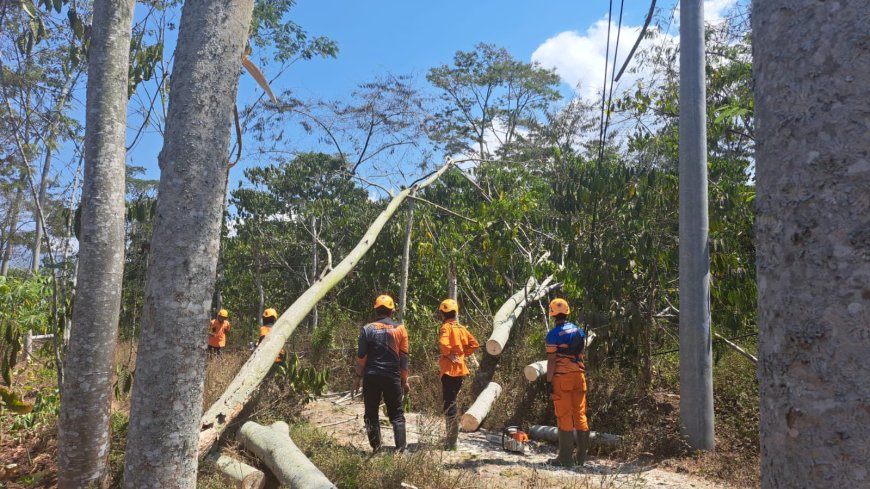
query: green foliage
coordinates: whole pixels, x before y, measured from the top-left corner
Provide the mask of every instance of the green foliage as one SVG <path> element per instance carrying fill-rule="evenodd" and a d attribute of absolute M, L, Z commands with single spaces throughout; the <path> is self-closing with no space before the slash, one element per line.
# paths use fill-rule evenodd
<path fill-rule="evenodd" d="M 299 358 L 295 353 L 291 356 L 286 356 L 283 361 L 275 366 L 274 371 L 277 376 L 285 381 L 287 386 L 294 395 L 301 396 L 303 405 L 308 403 L 324 393 L 327 387 L 329 380 L 329 369 L 318 371 L 312 367 L 301 366 Z"/>
<path fill-rule="evenodd" d="M 23 346 L 24 336 L 28 330 L 32 330 L 34 335 L 47 333 L 49 328 L 51 296 L 51 278 L 46 276 L 34 276 L 26 278 L 18 278 L 10 276 L 0 276 L 0 343 L 0 372 L 5 383 L 11 386 L 11 372 L 17 362 L 19 354 Z"/>

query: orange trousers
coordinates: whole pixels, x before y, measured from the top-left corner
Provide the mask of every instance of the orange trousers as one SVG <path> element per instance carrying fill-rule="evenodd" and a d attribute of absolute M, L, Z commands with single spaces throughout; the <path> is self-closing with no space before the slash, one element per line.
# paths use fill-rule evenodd
<path fill-rule="evenodd" d="M 586 394 L 587 386 L 584 372 L 577 372 L 557 374 L 553 377 L 553 390 L 552 399 L 554 403 L 558 429 L 562 431 L 571 431 L 575 430 L 584 431 L 589 431 L 586 414 Z"/>

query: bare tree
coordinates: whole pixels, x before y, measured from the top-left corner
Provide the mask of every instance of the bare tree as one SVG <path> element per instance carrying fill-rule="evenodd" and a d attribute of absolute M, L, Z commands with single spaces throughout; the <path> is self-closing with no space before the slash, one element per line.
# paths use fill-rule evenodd
<path fill-rule="evenodd" d="M 223 204 L 221 191 L 226 185 L 230 131 L 242 57 L 251 21 L 254 0 L 189 0 L 184 4 L 171 81 L 164 145 L 159 158 L 161 173 L 149 268 L 146 283 L 142 328 L 133 394 L 123 482 L 126 488 L 192 488 L 196 486 L 198 422 L 202 407 L 205 355 L 204 342 L 215 282 Z"/>
<path fill-rule="evenodd" d="M 120 308 L 124 260 L 125 160 L 125 141 L 129 52 L 135 0 L 97 0 L 94 5 L 93 25 L 88 73 L 85 148 L 85 164 L 79 256 L 79 287 L 72 319 L 72 331 L 67 358 L 59 425 L 59 488 L 78 488 L 104 484 L 109 452 L 109 424 L 113 362 Z M 34 254 L 34 270 L 38 264 L 38 255 Z M 46 156 L 46 169 L 50 167 L 50 156 Z"/>
<path fill-rule="evenodd" d="M 870 451 L 870 363 L 867 356 L 870 351 L 870 174 L 870 95 L 866 82 L 870 77 L 870 47 L 867 36 L 870 14 L 866 1 L 756 0 L 752 6 L 756 121 L 757 231 L 757 264 L 760 340 L 759 344 L 760 420 L 762 488 L 868 487 Z"/>

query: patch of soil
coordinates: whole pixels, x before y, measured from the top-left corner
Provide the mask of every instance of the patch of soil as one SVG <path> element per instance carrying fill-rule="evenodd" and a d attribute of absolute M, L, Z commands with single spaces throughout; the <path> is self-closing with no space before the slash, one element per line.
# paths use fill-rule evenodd
<path fill-rule="evenodd" d="M 442 418 L 415 413 L 406 413 L 407 432 L 409 448 L 438 451 L 442 465 L 449 471 L 460 471 L 474 473 L 475 487 L 537 487 L 601 488 L 652 487 L 666 489 L 694 488 L 699 489 L 724 489 L 729 486 L 691 475 L 677 473 L 655 465 L 644 465 L 611 459 L 592 457 L 583 468 L 566 469 L 552 467 L 546 464 L 546 460 L 555 456 L 556 446 L 548 443 L 531 442 L 529 452 L 524 455 L 507 452 L 500 448 L 500 433 L 483 430 L 471 433 L 461 433 L 457 451 L 441 451 L 440 446 L 444 427 Z M 363 405 L 360 398 L 348 399 L 333 395 L 305 405 L 303 413 L 304 419 L 333 437 L 340 443 L 362 450 L 370 450 L 363 426 Z M 382 415 L 382 435 L 385 448 L 394 445 L 392 430 Z"/>
<path fill-rule="evenodd" d="M 0 439 L 0 486 L 9 489 L 32 488 L 47 488 L 56 487 L 57 479 L 56 453 L 57 453 L 56 437 L 55 433 L 45 433 L 39 436 L 23 440 L 19 440 L 7 435 Z"/>

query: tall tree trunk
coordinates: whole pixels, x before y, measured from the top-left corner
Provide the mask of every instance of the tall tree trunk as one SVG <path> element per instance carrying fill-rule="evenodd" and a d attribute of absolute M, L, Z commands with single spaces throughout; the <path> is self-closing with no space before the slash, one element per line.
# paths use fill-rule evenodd
<path fill-rule="evenodd" d="M 815 487 L 870 487 L 870 410 L 867 405 L 870 398 L 870 328 L 870 146 L 867 139 L 870 132 L 870 46 L 867 35 L 870 13 L 866 1 L 755 0 L 752 21 L 756 118 L 757 264 L 760 339 L 759 344 L 760 420 L 762 488 Z"/>
<path fill-rule="evenodd" d="M 224 197 L 213 190 L 225 188 L 230 131 L 243 51 L 251 22 L 253 0 L 190 0 L 184 3 L 173 69 L 164 145 L 159 158 L 161 173 L 149 268 L 147 274 L 140 341 L 125 460 L 124 488 L 192 488 L 196 487 L 198 422 L 202 407 L 205 355 L 205 340 L 215 282 Z"/>
<path fill-rule="evenodd" d="M 316 215 L 311 215 L 312 239 L 312 262 L 311 281 L 312 283 L 317 280 L 318 268 L 319 268 L 318 259 L 319 258 L 318 253 L 318 232 Z M 318 311 L 316 303 L 312 310 L 311 323 L 311 331 L 317 328 L 318 322 Z"/>
<path fill-rule="evenodd" d="M 14 248 L 14 239 L 16 233 L 21 202 L 23 198 L 23 182 L 16 190 L 14 199 L 9 212 L 8 223 L 8 231 L 6 232 L 2 258 L 2 264 L 0 264 L 0 276 L 7 276 L 12 257 L 12 253 Z"/>
<path fill-rule="evenodd" d="M 455 264 L 452 260 L 448 265 L 448 298 L 456 300 L 458 296 L 458 292 L 457 275 Z"/>
<path fill-rule="evenodd" d="M 404 322 L 407 303 L 407 294 L 409 278 L 410 250 L 412 239 L 414 212 L 414 200 L 408 202 L 408 216 L 404 236 L 402 262 L 401 261 L 402 270 L 399 302 L 399 319 Z"/>
<path fill-rule="evenodd" d="M 44 163 L 40 179 L 37 198 L 42 209 L 45 209 L 48 181 L 48 176 L 51 168 L 52 154 L 53 152 L 50 146 L 46 146 Z M 36 219 L 35 237 L 32 248 L 31 267 L 31 273 L 38 274 L 41 263 L 40 259 L 43 235 L 44 231 L 42 219 Z M 126 114 L 126 105 L 124 109 Z"/>
<path fill-rule="evenodd" d="M 80 288 L 75 300 L 71 329 L 75 330 L 70 339 L 59 422 L 59 488 L 78 488 L 104 484 L 109 452 L 109 425 L 113 360 L 119 319 L 124 260 L 125 148 L 128 67 L 134 0 L 97 0 L 94 5 L 93 33 L 91 38 L 87 94 L 85 149 L 85 171 L 82 199 L 81 236 L 79 252 Z"/>

